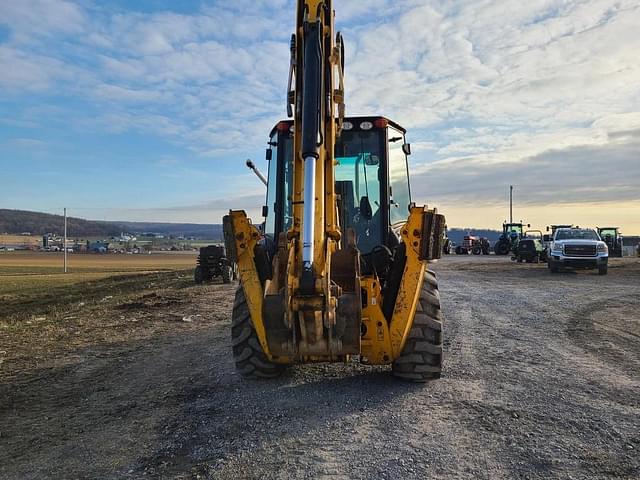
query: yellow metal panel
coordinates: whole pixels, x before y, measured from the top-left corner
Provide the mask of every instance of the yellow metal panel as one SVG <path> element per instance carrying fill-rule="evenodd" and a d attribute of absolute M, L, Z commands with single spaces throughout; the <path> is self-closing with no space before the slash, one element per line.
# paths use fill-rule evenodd
<path fill-rule="evenodd" d="M 365 327 L 365 333 L 361 339 L 361 362 L 368 364 L 388 364 L 394 359 L 388 322 L 384 316 L 381 306 L 382 300 L 380 289 L 380 284 L 377 278 L 373 276 L 361 277 L 361 288 L 366 291 L 367 303 L 362 312 L 362 321 Z"/>
<path fill-rule="evenodd" d="M 394 358 L 398 357 L 401 353 L 413 323 L 426 268 L 428 263 L 419 259 L 420 245 L 425 207 L 413 207 L 406 224 L 401 230 L 401 237 L 406 246 L 406 263 L 390 326 L 391 342 Z"/>
<path fill-rule="evenodd" d="M 308 9 L 308 13 L 309 15 L 308 20 L 311 22 L 315 22 L 318 18 L 317 14 L 319 13 L 319 6 L 324 3 L 324 0 L 305 0 L 305 5 Z"/>
<path fill-rule="evenodd" d="M 262 309 L 264 293 L 259 278 L 254 259 L 254 249 L 260 237 L 258 229 L 253 225 L 247 217 L 246 212 L 242 210 L 231 210 L 229 214 L 232 220 L 233 230 L 235 238 L 237 253 L 238 270 L 253 324 L 260 343 L 267 357 L 272 360 L 268 347 L 264 325 L 262 317 Z"/>

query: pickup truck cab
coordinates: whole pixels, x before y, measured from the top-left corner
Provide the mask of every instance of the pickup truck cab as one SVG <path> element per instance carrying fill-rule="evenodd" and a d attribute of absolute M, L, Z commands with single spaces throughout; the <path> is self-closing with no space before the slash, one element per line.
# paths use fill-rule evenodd
<path fill-rule="evenodd" d="M 562 268 L 598 269 L 599 275 L 606 275 L 608 268 L 608 258 L 609 254 L 607 245 L 602 240 L 596 231 L 592 229 L 580 228 L 558 228 L 554 233 L 548 251 L 548 267 L 552 273 L 556 273 Z"/>

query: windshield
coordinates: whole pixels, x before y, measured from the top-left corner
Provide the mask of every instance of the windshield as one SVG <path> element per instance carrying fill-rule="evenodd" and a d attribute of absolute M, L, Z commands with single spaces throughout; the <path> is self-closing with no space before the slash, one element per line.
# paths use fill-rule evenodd
<path fill-rule="evenodd" d="M 340 196 L 339 208 L 340 222 L 346 228 L 353 228 L 356 234 L 357 246 L 362 254 L 369 253 L 374 247 L 383 243 L 381 188 L 380 179 L 384 176 L 378 171 L 382 168 L 384 137 L 385 130 L 373 129 L 368 131 L 342 131 L 339 139 L 336 143 L 335 153 L 337 165 L 335 171 L 336 191 Z M 283 160 L 283 170 L 279 175 L 272 171 L 270 165 L 267 197 L 268 215 L 266 221 L 266 233 L 273 234 L 280 231 L 286 231 L 291 227 L 293 216 L 291 199 L 292 179 L 293 136 L 288 132 L 279 134 L 277 144 L 272 140 L 273 158 L 272 163 L 274 167 L 276 158 Z M 400 200 L 402 190 L 399 186 L 396 195 Z M 276 208 L 281 204 L 282 211 L 277 213 Z M 281 214 L 282 224 L 276 225 Z"/>
<path fill-rule="evenodd" d="M 572 239 L 581 240 L 599 240 L 599 238 L 595 231 L 591 230 L 575 229 L 566 229 L 556 231 L 555 240 L 568 240 Z"/>
<path fill-rule="evenodd" d="M 600 232 L 601 237 L 610 236 L 615 237 L 616 235 L 616 230 L 614 229 L 601 229 Z"/>
<path fill-rule="evenodd" d="M 519 236 L 522 234 L 523 228 L 521 225 L 508 225 L 504 228 L 506 228 L 506 233 L 510 235 L 514 234 Z"/>
<path fill-rule="evenodd" d="M 379 171 L 381 164 L 381 130 L 371 130 L 369 131 L 343 131 L 336 145 L 335 152 L 337 164 L 335 174 L 337 190 L 341 197 L 340 216 L 345 228 L 353 227 L 356 233 L 357 246 L 361 253 L 369 253 L 373 247 L 382 243 L 381 234 L 382 230 Z"/>

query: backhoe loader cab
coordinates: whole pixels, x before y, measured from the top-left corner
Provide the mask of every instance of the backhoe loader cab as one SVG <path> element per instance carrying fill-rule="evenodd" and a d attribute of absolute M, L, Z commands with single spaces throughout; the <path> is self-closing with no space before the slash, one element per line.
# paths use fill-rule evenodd
<path fill-rule="evenodd" d="M 411 202 L 407 157 L 411 147 L 405 141 L 405 129 L 394 122 L 382 117 L 345 118 L 342 132 L 335 146 L 335 183 L 338 196 L 338 215 L 341 229 L 345 231 L 350 228 L 354 230 L 356 245 L 361 255 L 370 255 L 376 247 L 385 246 L 392 249 L 399 243 L 398 228 L 406 222 Z M 271 132 L 268 144 L 267 155 L 269 166 L 266 206 L 262 211 L 266 214 L 264 232 L 272 241 L 272 249 L 281 232 L 286 232 L 292 225 L 292 180 L 293 138 L 291 121 L 282 121 L 275 126 Z"/>

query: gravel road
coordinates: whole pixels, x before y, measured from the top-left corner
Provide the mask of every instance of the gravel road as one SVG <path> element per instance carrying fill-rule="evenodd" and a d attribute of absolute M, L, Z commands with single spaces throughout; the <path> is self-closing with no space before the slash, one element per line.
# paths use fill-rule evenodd
<path fill-rule="evenodd" d="M 442 379 L 423 385 L 406 384 L 391 378 L 388 368 L 370 368 L 356 364 L 296 366 L 276 381 L 245 381 L 235 373 L 230 353 L 230 313 L 234 288 L 220 285 L 188 288 L 180 292 L 158 292 L 155 301 L 164 295 L 175 300 L 170 307 L 151 309 L 145 299 L 104 318 L 96 318 L 55 338 L 58 344 L 73 335 L 88 338 L 81 347 L 62 349 L 51 343 L 49 356 L 33 365 L 7 360 L 0 372 L 0 479 L 77 478 L 128 478 L 391 479 L 432 478 L 455 479 L 569 479 L 640 478 L 640 259 L 612 260 L 608 276 L 590 272 L 550 274 L 543 265 L 515 264 L 504 258 L 451 256 L 436 264 L 445 316 L 445 365 Z M 93 330 L 109 321 L 117 333 L 106 341 Z M 121 312 L 136 316 L 136 327 L 131 331 Z"/>

